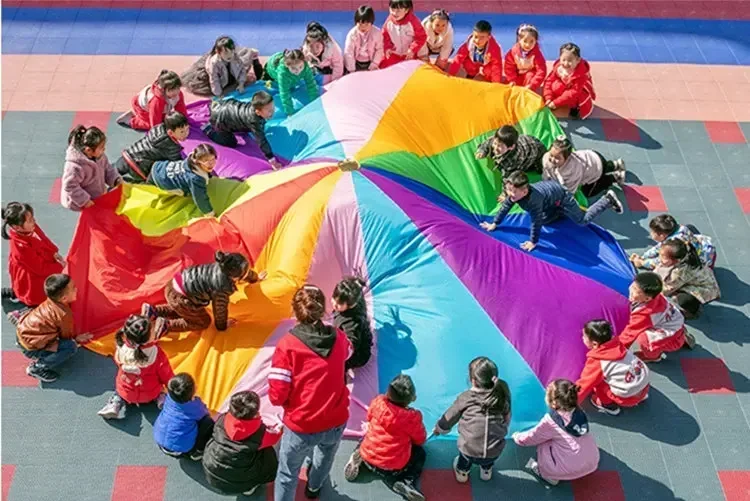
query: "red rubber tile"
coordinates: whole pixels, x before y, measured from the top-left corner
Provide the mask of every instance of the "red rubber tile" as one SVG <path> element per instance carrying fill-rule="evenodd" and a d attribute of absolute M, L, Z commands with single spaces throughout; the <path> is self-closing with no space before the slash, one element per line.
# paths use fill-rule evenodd
<path fill-rule="evenodd" d="M 111 501 L 163 501 L 167 474 L 167 466 L 146 466 L 124 465 L 122 466 L 117 466 L 112 494 Z"/>
<path fill-rule="evenodd" d="M 723 360 L 715 358 L 680 358 L 681 367 L 687 383 L 689 392 L 699 394 L 726 394 L 735 392 L 734 386 L 728 369 Z"/>
<path fill-rule="evenodd" d="M 715 143 L 738 143 L 743 144 L 747 142 L 742 130 L 737 122 L 706 121 L 704 124 L 710 139 Z"/>
<path fill-rule="evenodd" d="M 575 501 L 599 501 L 605 499 L 608 501 L 625 501 L 625 497 L 619 473 L 615 471 L 607 471 L 599 470 L 589 475 L 573 481 L 572 486 Z"/>
<path fill-rule="evenodd" d="M 7 501 L 11 487 L 16 468 L 15 465 L 8 465 L 2 464 L 2 501 Z"/>
<path fill-rule="evenodd" d="M 641 139 L 640 135 L 640 131 L 638 127 L 633 121 L 625 119 L 602 119 L 601 121 L 605 138 L 609 141 L 638 143 Z"/>
<path fill-rule="evenodd" d="M 453 470 L 437 469 L 431 469 L 423 471 L 420 484 L 426 499 L 441 499 L 453 501 L 472 501 L 472 490 L 470 483 L 462 484 L 456 482 L 455 475 Z"/>
<path fill-rule="evenodd" d="M 61 178 L 56 178 L 53 182 L 52 186 L 49 193 L 48 202 L 53 205 L 59 205 L 61 202 L 61 194 L 62 182 Z"/>
<path fill-rule="evenodd" d="M 663 198 L 660 188 L 656 186 L 648 186 L 626 185 L 623 189 L 628 207 L 632 212 L 663 212 L 668 210 L 667 206 Z"/>
<path fill-rule="evenodd" d="M 718 473 L 726 501 L 750 501 L 750 471 L 719 471 Z"/>
<path fill-rule="evenodd" d="M 72 127 L 79 125 L 83 125 L 87 127 L 95 126 L 101 129 L 106 134 L 111 115 L 111 112 L 97 111 L 78 111 L 74 116 L 72 123 Z"/>
<path fill-rule="evenodd" d="M 750 214 L 750 188 L 735 188 L 735 193 L 737 197 L 739 203 L 742 209 L 745 214 Z"/>
<path fill-rule="evenodd" d="M 10 350 L 4 350 L 2 353 L 2 387 L 36 387 L 40 384 L 36 379 L 26 375 L 25 370 L 30 362 L 20 351 Z"/>

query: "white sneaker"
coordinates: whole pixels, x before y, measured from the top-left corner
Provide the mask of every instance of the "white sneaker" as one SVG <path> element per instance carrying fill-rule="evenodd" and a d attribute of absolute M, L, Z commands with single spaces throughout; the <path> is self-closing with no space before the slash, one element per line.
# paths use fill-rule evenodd
<path fill-rule="evenodd" d="M 112 397 L 102 409 L 98 411 L 98 415 L 105 419 L 113 419 L 120 420 L 124 418 L 126 414 L 126 406 L 124 402 L 119 399 Z"/>
<path fill-rule="evenodd" d="M 455 475 L 456 481 L 460 483 L 467 483 L 469 480 L 469 472 L 465 472 L 458 469 L 458 465 L 459 457 L 455 456 L 453 463 L 453 468 Z"/>
<path fill-rule="evenodd" d="M 557 480 L 548 479 L 542 476 L 539 470 L 538 464 L 534 458 L 530 458 L 525 467 L 530 470 L 538 477 L 547 483 L 553 486 L 557 485 L 560 482 Z"/>
<path fill-rule="evenodd" d="M 493 471 L 492 467 L 486 469 L 481 467 L 480 468 L 480 479 L 483 481 L 489 481 L 492 479 Z"/>
<path fill-rule="evenodd" d="M 243 492 L 243 495 L 249 497 L 253 495 L 256 490 L 260 487 L 260 485 L 256 485 L 251 489 L 247 491 Z"/>
<path fill-rule="evenodd" d="M 611 207 L 614 212 L 621 215 L 624 211 L 623 205 L 619 200 L 616 194 L 613 190 L 608 190 L 604 196 L 608 198 L 611 204 Z"/>
<path fill-rule="evenodd" d="M 611 174 L 617 184 L 621 186 L 625 184 L 626 182 L 626 172 L 624 171 L 616 171 Z"/>
<path fill-rule="evenodd" d="M 625 163 L 623 159 L 619 158 L 612 162 L 615 169 L 615 170 L 624 172 L 626 169 Z"/>

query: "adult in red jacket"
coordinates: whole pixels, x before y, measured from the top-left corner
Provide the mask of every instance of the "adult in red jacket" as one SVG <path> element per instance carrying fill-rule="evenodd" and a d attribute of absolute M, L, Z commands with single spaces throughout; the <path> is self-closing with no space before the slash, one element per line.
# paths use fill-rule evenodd
<path fill-rule="evenodd" d="M 9 241 L 9 249 L 8 260 L 11 290 L 3 290 L 3 307 L 8 310 L 17 309 L 17 306 L 37 306 L 47 299 L 44 289 L 44 283 L 47 277 L 63 271 L 64 261 L 58 252 L 58 248 L 36 224 L 32 207 L 28 203 L 10 202 L 2 211 L 2 237 Z"/>
<path fill-rule="evenodd" d="M 546 62 L 538 43 L 538 32 L 534 26 L 523 23 L 517 31 L 517 42 L 506 55 L 504 67 L 506 79 L 509 84 L 525 87 L 535 91 L 541 88 L 547 73 Z"/>
<path fill-rule="evenodd" d="M 580 57 L 580 49 L 576 44 L 566 43 L 560 48 L 560 57 L 555 63 L 544 84 L 543 96 L 546 106 L 552 109 L 563 107 L 568 107 L 572 118 L 586 119 L 593 111 L 596 96 L 591 75 L 589 63 Z"/>
<path fill-rule="evenodd" d="M 491 34 L 492 28 L 489 22 L 481 20 L 476 23 L 472 34 L 465 43 L 461 45 L 453 61 L 447 72 L 455 77 L 463 67 L 468 78 L 497 83 L 502 83 L 503 68 L 502 51 L 500 46 Z"/>
<path fill-rule="evenodd" d="M 292 304 L 298 324 L 287 334 L 279 340 L 273 355 L 269 381 L 269 398 L 272 404 L 283 407 L 285 430 L 282 437 L 279 454 L 279 467 L 275 483 L 274 501 L 294 501 L 298 475 L 306 459 L 312 456 L 305 493 L 308 498 L 318 498 L 324 482 L 328 476 L 349 415 L 349 392 L 345 384 L 345 363 L 354 350 L 345 333 L 320 321 L 325 313 L 326 297 L 317 286 L 306 285 L 296 292 Z"/>
<path fill-rule="evenodd" d="M 121 115 L 117 121 L 121 125 L 135 129 L 147 131 L 163 122 L 165 117 L 172 112 L 178 112 L 187 117 L 186 106 L 183 93 L 181 91 L 181 81 L 179 75 L 173 71 L 163 70 L 154 83 L 143 88 L 132 100 L 132 111 Z"/>

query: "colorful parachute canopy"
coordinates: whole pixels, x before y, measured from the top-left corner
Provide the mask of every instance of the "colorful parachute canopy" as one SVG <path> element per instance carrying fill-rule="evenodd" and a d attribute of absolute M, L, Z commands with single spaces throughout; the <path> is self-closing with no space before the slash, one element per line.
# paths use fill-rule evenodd
<path fill-rule="evenodd" d="M 189 198 L 169 196 L 150 186 L 125 186 L 104 196 L 82 213 L 70 253 L 69 269 L 81 289 L 75 309 L 77 330 L 98 336 L 88 347 L 103 354 L 113 353 L 113 331 L 145 301 L 161 303 L 166 282 L 185 266 L 212 261 L 215 250 L 237 251 L 249 256 L 258 270 L 267 269 L 270 278 L 258 285 L 244 287 L 233 296 L 229 314 L 239 322 L 228 330 L 171 335 L 160 342 L 176 370 L 194 374 L 200 395 L 214 411 L 223 411 L 232 392 L 250 388 L 265 397 L 270 359 L 276 341 L 293 325 L 290 301 L 298 286 L 315 282 L 329 295 L 340 277 L 359 270 L 370 283 L 366 298 L 377 336 L 371 363 L 356 373 L 348 432 L 358 434 L 367 404 L 397 373 L 407 373 L 414 379 L 427 426 L 431 426 L 468 383 L 468 363 L 480 354 L 497 361 L 501 377 L 508 381 L 514 397 L 512 431 L 530 427 L 545 412 L 544 386 L 555 377 L 576 378 L 586 357 L 580 331 L 587 320 L 604 317 L 622 329 L 628 315 L 626 292 L 632 273 L 626 255 L 610 235 L 596 226 L 578 227 L 566 219 L 543 229 L 540 245 L 531 255 L 518 248 L 528 235 L 528 215 L 514 211 L 497 231 L 488 235 L 477 226 L 495 209 L 500 179 L 473 157 L 475 146 L 501 125 L 511 123 L 549 143 L 561 129 L 538 96 L 522 89 L 447 77 L 432 67 L 413 62 L 376 72 L 350 75 L 330 86 L 326 94 L 291 117 L 270 124 L 272 148 L 294 164 L 274 173 L 250 159 L 246 181 L 212 180 L 208 192 L 220 218 L 202 218 Z M 335 163 L 345 157 L 357 157 L 363 168 L 343 173 Z M 264 414 L 278 416 L 280 411 L 264 401 Z M 234 154 L 253 155 L 242 148 Z M 200 120 L 200 106 L 192 118 Z"/>

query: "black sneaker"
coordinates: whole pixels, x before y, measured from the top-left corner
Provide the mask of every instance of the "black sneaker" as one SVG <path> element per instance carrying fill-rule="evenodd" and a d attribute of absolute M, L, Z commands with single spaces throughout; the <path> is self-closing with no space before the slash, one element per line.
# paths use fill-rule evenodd
<path fill-rule="evenodd" d="M 42 382 L 49 383 L 56 381 L 59 377 L 59 374 L 51 370 L 38 365 L 34 362 L 26 368 L 26 374 L 37 379 Z"/>
<path fill-rule="evenodd" d="M 604 196 L 610 201 L 612 210 L 618 214 L 622 214 L 624 211 L 623 205 L 619 200 L 616 194 L 613 190 L 608 190 Z"/>
<path fill-rule="evenodd" d="M 408 501 L 425 501 L 425 497 L 415 486 L 408 482 L 404 481 L 398 481 L 394 483 L 393 488 L 394 491 Z"/>
<path fill-rule="evenodd" d="M 361 465 L 363 461 L 361 456 L 359 452 L 359 448 L 356 448 L 352 453 L 348 461 L 345 466 L 344 471 L 344 475 L 346 480 L 350 482 L 354 481 L 358 477 Z"/>
<path fill-rule="evenodd" d="M 320 498 L 321 490 L 322 489 L 313 490 L 311 489 L 307 483 L 306 482 L 304 494 L 307 499 L 316 499 Z"/>
<path fill-rule="evenodd" d="M 621 408 L 617 404 L 611 403 L 607 404 L 603 404 L 599 399 L 592 395 L 591 400 L 591 404 L 600 412 L 611 415 L 616 416 L 621 412 Z"/>
<path fill-rule="evenodd" d="M 15 302 L 19 302 L 12 288 L 9 288 L 5 287 L 7 288 L 2 288 L 0 291 L 0 295 L 3 300 L 10 300 Z"/>

